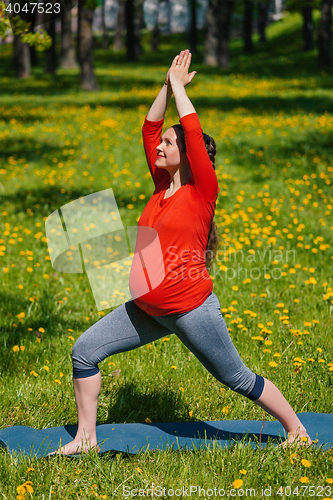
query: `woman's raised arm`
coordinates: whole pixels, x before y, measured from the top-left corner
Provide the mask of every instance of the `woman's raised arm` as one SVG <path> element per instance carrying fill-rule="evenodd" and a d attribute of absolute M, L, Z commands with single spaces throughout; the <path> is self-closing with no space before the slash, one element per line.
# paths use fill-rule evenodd
<path fill-rule="evenodd" d="M 167 107 L 169 102 L 172 95 L 172 89 L 170 83 L 169 76 L 171 67 L 167 73 L 164 85 L 153 103 L 148 113 L 147 118 L 150 121 L 158 121 L 164 118 Z M 179 57 L 178 55 L 174 58 L 172 65 L 177 63 Z"/>
<path fill-rule="evenodd" d="M 180 118 L 192 113 L 197 112 L 187 95 L 184 87 L 191 82 L 197 72 L 195 71 L 188 73 L 191 62 L 191 58 L 192 56 L 188 49 L 179 54 L 178 60 L 174 59 L 169 71 L 169 75 L 170 83 L 175 99 L 177 110 Z"/>

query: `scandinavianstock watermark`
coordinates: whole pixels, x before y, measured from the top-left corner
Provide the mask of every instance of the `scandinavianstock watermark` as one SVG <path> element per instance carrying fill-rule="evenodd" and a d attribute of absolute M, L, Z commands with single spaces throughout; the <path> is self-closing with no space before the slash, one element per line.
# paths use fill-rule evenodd
<path fill-rule="evenodd" d="M 189 285 L 217 277 L 226 282 L 279 279 L 286 274 L 283 266 L 294 265 L 296 258 L 296 250 L 279 250 L 264 249 L 236 250 L 227 246 L 219 247 L 211 268 L 207 271 L 206 264 L 213 256 L 211 251 L 197 250 L 189 245 L 180 247 L 172 245 L 163 249 L 157 230 L 151 227 L 141 226 L 130 226 L 124 227 L 112 189 L 107 189 L 74 200 L 51 213 L 45 222 L 46 237 L 52 266 L 57 271 L 63 273 L 87 273 L 97 309 L 101 310 L 120 305 L 129 300 L 144 296 L 168 280 L 172 284 L 186 280 Z"/>

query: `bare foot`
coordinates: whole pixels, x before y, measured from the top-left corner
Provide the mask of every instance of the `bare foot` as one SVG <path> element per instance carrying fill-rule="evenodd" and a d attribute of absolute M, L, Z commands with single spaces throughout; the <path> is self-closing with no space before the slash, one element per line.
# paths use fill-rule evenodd
<path fill-rule="evenodd" d="M 47 456 L 59 454 L 67 455 L 78 454 L 83 454 L 93 450 L 99 453 L 100 449 L 95 440 L 94 442 L 85 440 L 85 444 L 83 444 L 83 439 L 80 440 L 76 439 L 61 447 L 61 449 L 56 451 L 50 452 Z"/>
<path fill-rule="evenodd" d="M 294 432 L 292 432 L 288 433 L 288 439 L 278 445 L 278 447 L 282 447 L 285 448 L 288 446 L 306 447 L 311 445 L 312 441 L 310 437 L 307 433 L 305 427 L 298 429 Z"/>

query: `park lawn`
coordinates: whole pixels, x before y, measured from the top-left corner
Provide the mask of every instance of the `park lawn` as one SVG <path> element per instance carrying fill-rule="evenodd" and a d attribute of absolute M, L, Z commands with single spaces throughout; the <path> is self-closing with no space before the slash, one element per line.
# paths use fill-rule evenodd
<path fill-rule="evenodd" d="M 272 380 L 280 389 L 297 412 L 332 413 L 333 208 L 331 76 L 316 67 L 316 51 L 303 55 L 299 36 L 301 23 L 298 15 L 288 15 L 282 22 L 268 27 L 268 46 L 257 47 L 254 56 L 242 56 L 239 40 L 232 43 L 230 70 L 211 69 L 200 65 L 202 52 L 195 56 L 193 66 L 199 72 L 188 90 L 206 132 L 215 137 L 218 148 L 216 168 L 220 189 L 215 218 L 220 232 L 219 252 L 210 272 L 233 341 L 249 369 Z M 7 76 L 1 76 L 3 95 L 0 107 L 0 188 L 2 220 L 0 230 L 1 281 L 0 322 L 0 389 L 1 405 L 0 426 L 25 425 L 41 428 L 77 423 L 72 386 L 71 347 L 80 334 L 112 309 L 97 311 L 87 275 L 59 273 L 51 267 L 44 222 L 51 213 L 74 199 L 112 187 L 124 226 L 135 225 L 153 190 L 142 146 L 141 127 L 149 106 L 158 92 L 173 54 L 186 45 L 183 36 L 162 39 L 159 54 L 143 54 L 137 64 L 126 63 L 123 56 L 95 49 L 97 77 L 101 91 L 87 94 L 79 89 L 77 72 L 60 70 L 55 77 L 45 76 L 41 66 L 34 68 L 30 79 L 19 83 L 10 71 L 10 47 L 0 46 Z M 332 451 L 323 452 L 314 448 L 299 450 L 278 450 L 270 442 L 264 450 L 250 448 L 244 440 L 225 450 L 214 447 L 207 450 L 148 452 L 136 454 L 110 453 L 99 457 L 93 453 L 83 459 L 18 457 L 1 450 L 0 492 L 5 499 L 46 498 L 123 498 L 123 487 L 149 489 L 153 484 L 168 490 L 196 485 L 206 488 L 255 488 L 259 497 L 262 488 L 272 487 L 272 498 L 281 498 L 278 486 L 289 486 L 307 499 L 306 486 L 315 486 L 317 494 L 333 497 Z M 251 402 L 218 383 L 172 333 L 165 338 L 134 351 L 115 355 L 101 363 L 102 387 L 98 412 L 98 423 L 236 419 L 275 420 Z M 174 103 L 166 116 L 166 127 L 178 121 Z"/>

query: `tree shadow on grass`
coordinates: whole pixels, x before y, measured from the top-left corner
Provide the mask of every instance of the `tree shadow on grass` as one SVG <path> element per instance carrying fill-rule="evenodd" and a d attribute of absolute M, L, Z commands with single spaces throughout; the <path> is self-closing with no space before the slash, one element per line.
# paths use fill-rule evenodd
<path fill-rule="evenodd" d="M 280 96 L 272 91 L 272 95 L 262 95 L 246 97 L 240 97 L 232 98 L 224 95 L 212 96 L 207 95 L 198 97 L 194 94 L 191 99 L 198 112 L 199 116 L 207 110 L 214 109 L 229 113 L 238 108 L 244 108 L 244 115 L 249 114 L 261 115 L 262 114 L 275 114 L 282 111 L 288 115 L 298 113 L 309 113 L 322 114 L 326 112 L 330 112 L 332 108 L 332 103 L 330 95 L 320 95 L 316 94 L 309 96 L 297 94 L 298 89 L 291 89 L 289 95 Z M 131 95 L 131 86 L 127 84 L 129 97 L 127 98 L 119 98 L 116 94 L 113 96 L 102 96 L 98 94 L 93 95 L 89 94 L 84 98 L 84 102 L 76 102 L 75 106 L 79 108 L 89 104 L 92 111 L 99 106 L 104 106 L 106 111 L 113 108 L 130 109 L 136 109 L 140 106 L 145 106 L 147 113 L 154 97 L 148 96 L 136 95 L 134 91 Z M 34 115 L 32 111 L 22 114 L 10 104 L 1 106 L 6 111 L 2 118 L 4 121 L 9 122 L 13 118 L 22 123 L 28 123 L 37 120 L 43 123 L 46 117 Z M 133 88 L 141 87 L 146 88 L 150 85 L 145 81 L 142 83 L 137 81 Z M 8 143 L 9 139 L 5 139 L 4 148 L 14 148 Z M 62 102 L 61 106 L 65 106 L 66 102 Z M 26 142 L 35 140 L 25 139 Z M 51 146 L 44 146 L 48 148 Z"/>
<path fill-rule="evenodd" d="M 44 162 L 51 160 L 46 158 L 49 156 L 56 153 L 58 162 L 67 162 L 69 155 L 64 154 L 62 149 L 57 145 L 50 142 L 42 141 L 38 138 L 30 137 L 23 137 L 25 136 L 16 139 L 10 138 L 4 138 L 0 139 L 0 157 L 5 161 L 11 156 L 22 159 L 23 158 L 27 161 L 36 161 L 36 156 L 40 157 Z M 44 160 L 43 155 L 47 155 Z"/>

